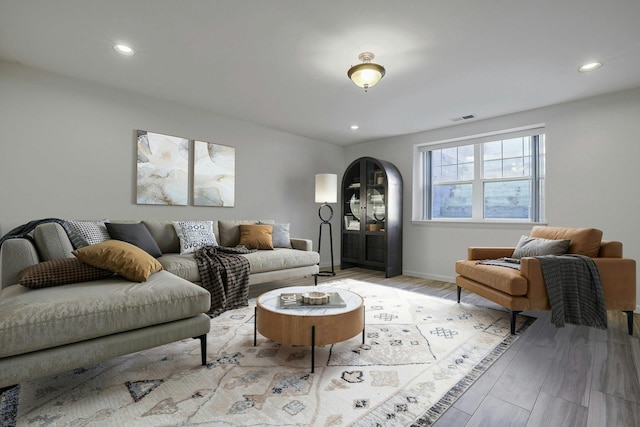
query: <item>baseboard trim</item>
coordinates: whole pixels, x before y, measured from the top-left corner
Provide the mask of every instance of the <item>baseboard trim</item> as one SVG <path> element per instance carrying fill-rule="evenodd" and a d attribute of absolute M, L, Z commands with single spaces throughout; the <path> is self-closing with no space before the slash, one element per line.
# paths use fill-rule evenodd
<path fill-rule="evenodd" d="M 434 280 L 451 283 L 455 283 L 455 277 L 443 276 L 439 275 L 427 274 L 420 272 L 413 271 L 403 270 L 403 274 L 408 276 L 421 278 L 425 279 Z"/>

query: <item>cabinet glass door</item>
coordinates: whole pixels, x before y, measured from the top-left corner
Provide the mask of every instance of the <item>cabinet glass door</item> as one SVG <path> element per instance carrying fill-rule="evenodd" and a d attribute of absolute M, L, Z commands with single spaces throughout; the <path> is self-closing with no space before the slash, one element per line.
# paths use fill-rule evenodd
<path fill-rule="evenodd" d="M 347 173 L 345 179 L 344 198 L 343 198 L 345 206 L 343 207 L 344 217 L 343 229 L 350 230 L 358 231 L 362 228 L 361 224 L 366 221 L 362 219 L 361 186 L 361 170 L 359 165 L 354 165 Z"/>
<path fill-rule="evenodd" d="M 374 162 L 368 160 L 367 165 L 367 171 L 366 210 L 366 227 L 367 231 L 383 232 L 385 228 L 385 197 L 386 179 L 385 174 L 382 168 Z"/>

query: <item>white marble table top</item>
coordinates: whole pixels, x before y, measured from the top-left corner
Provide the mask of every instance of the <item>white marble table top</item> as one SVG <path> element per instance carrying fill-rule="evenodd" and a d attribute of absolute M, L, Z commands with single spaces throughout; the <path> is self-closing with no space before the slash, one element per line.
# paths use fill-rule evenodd
<path fill-rule="evenodd" d="M 345 313 L 357 309 L 363 304 L 363 300 L 361 296 L 353 292 L 328 286 L 298 286 L 275 289 L 258 296 L 257 301 L 263 308 L 273 312 L 296 316 L 322 316 Z M 346 307 L 329 307 L 325 308 L 311 307 L 279 308 L 279 298 L 282 293 L 304 293 L 313 291 L 324 292 L 337 292 L 346 303 Z"/>

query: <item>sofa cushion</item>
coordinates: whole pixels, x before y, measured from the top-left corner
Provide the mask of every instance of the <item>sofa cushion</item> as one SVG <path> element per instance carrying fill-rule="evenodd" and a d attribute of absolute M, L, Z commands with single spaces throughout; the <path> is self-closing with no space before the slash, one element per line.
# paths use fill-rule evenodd
<path fill-rule="evenodd" d="M 67 225 L 84 240 L 77 245 L 77 247 L 81 247 L 101 242 L 110 239 L 110 236 L 105 225 L 105 221 L 75 221 L 73 220 L 67 221 Z"/>
<path fill-rule="evenodd" d="M 143 223 L 148 229 L 150 233 L 158 245 L 159 248 L 163 254 L 170 253 L 180 253 L 180 241 L 172 222 L 170 221 L 154 221 L 144 220 Z"/>
<path fill-rule="evenodd" d="M 46 261 L 33 265 L 22 270 L 20 274 L 20 284 L 27 287 L 34 289 L 102 279 L 112 276 L 114 273 L 108 270 L 97 268 L 83 262 L 76 258 L 63 258 L 59 259 Z"/>
<path fill-rule="evenodd" d="M 156 242 L 146 226 L 142 223 L 105 223 L 106 227 L 112 239 L 124 241 L 134 245 L 142 249 L 154 257 L 158 257 L 162 255 L 162 253 Z"/>
<path fill-rule="evenodd" d="M 319 256 L 317 252 L 311 251 L 303 251 L 294 249 L 278 248 L 274 248 L 274 250 L 259 251 L 241 255 L 249 260 L 251 274 L 300 267 L 315 265 L 319 263 Z"/>
<path fill-rule="evenodd" d="M 83 282 L 35 290 L 18 285 L 12 285 L 2 290 L 0 301 L 0 358 L 53 347 L 191 317 L 208 311 L 210 304 L 210 294 L 203 288 L 166 272 L 162 271 L 152 275 L 146 283 L 129 282 L 117 277 L 90 282 Z"/>
<path fill-rule="evenodd" d="M 64 258 L 73 258 L 72 252 L 74 247 L 64 228 L 60 224 L 53 222 L 48 222 L 37 225 L 33 232 L 33 239 L 36 245 L 41 260 L 45 261 Z M 86 241 L 74 232 L 77 243 Z"/>
<path fill-rule="evenodd" d="M 467 260 L 463 261 L 456 261 L 455 270 L 459 275 L 510 295 L 515 296 L 519 296 L 526 295 L 528 284 L 526 278 L 521 275 L 519 270 L 500 266 L 485 265 L 479 264 L 474 260 Z"/>
<path fill-rule="evenodd" d="M 524 235 L 522 235 L 512 255 L 513 258 L 531 257 L 549 255 L 561 255 L 566 254 L 571 243 L 571 240 L 565 239 L 556 240 L 531 237 Z"/>
<path fill-rule="evenodd" d="M 153 257 L 143 250 L 129 243 L 117 240 L 109 240 L 104 242 L 99 243 L 75 250 L 73 253 L 77 258 L 86 263 L 93 266 L 111 271 L 129 280 L 140 282 L 146 281 L 150 275 L 158 271 L 162 270 L 162 265 Z"/>
<path fill-rule="evenodd" d="M 240 255 L 248 259 L 250 266 L 250 274 L 254 274 L 285 269 L 310 266 L 315 265 L 319 263 L 319 256 L 317 252 L 292 249 L 278 248 L 274 248 L 274 250 L 262 250 Z M 182 255 L 174 254 L 163 254 L 158 260 L 166 270 L 180 277 L 193 282 L 200 282 L 200 276 L 197 265 L 193 254 Z"/>
<path fill-rule="evenodd" d="M 548 226 L 534 226 L 531 232 L 531 237 L 537 237 L 549 239 L 567 239 L 571 240 L 571 244 L 568 253 L 582 255 L 590 257 L 597 257 L 599 252 L 603 233 L 600 229 L 588 228 L 550 227 Z"/>
<path fill-rule="evenodd" d="M 215 236 L 213 232 L 213 221 L 174 221 L 173 225 L 180 241 L 180 253 L 185 254 L 192 253 L 201 248 L 207 246 L 217 246 L 218 244 Z"/>
<path fill-rule="evenodd" d="M 240 224 L 256 224 L 260 223 L 267 224 L 273 224 L 274 220 L 218 220 L 219 238 L 219 245 L 227 247 L 234 247 L 238 245 L 240 240 Z"/>
<path fill-rule="evenodd" d="M 157 259 L 163 267 L 163 269 L 191 282 L 200 282 L 200 277 L 198 267 L 193 254 L 176 254 L 166 253 Z"/>
<path fill-rule="evenodd" d="M 256 249 L 269 250 L 273 249 L 272 237 L 273 225 L 249 224 L 240 225 L 240 239 L 238 244 L 249 249 Z"/>

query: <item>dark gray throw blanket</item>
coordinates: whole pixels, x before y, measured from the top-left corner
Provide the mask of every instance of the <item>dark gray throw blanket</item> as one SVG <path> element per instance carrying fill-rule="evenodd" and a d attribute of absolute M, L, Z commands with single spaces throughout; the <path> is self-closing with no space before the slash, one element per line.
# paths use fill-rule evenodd
<path fill-rule="evenodd" d="M 44 223 L 55 222 L 61 225 L 74 245 L 76 249 L 75 242 L 79 237 L 75 231 L 70 228 L 65 220 L 57 218 L 45 218 L 30 221 L 11 230 L 1 237 L 0 238 L 0 246 L 7 240 L 15 238 L 24 238 L 31 239 L 30 233 L 39 225 Z"/>
<path fill-rule="evenodd" d="M 602 285 L 597 266 L 593 260 L 587 256 L 566 254 L 558 256 L 541 256 L 535 257 L 540 261 L 552 313 L 551 320 L 555 326 L 562 327 L 566 323 L 589 326 L 603 329 L 607 329 L 607 322 L 606 307 Z"/>
<path fill-rule="evenodd" d="M 211 307 L 208 314 L 214 318 L 227 310 L 248 306 L 249 280 L 249 261 L 240 255 L 257 251 L 243 246 L 232 247 L 205 246 L 194 253 L 201 279 L 202 286 L 211 293 Z"/>

